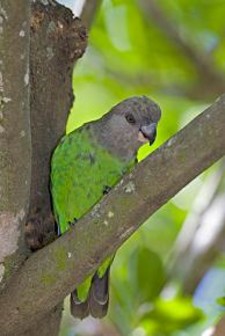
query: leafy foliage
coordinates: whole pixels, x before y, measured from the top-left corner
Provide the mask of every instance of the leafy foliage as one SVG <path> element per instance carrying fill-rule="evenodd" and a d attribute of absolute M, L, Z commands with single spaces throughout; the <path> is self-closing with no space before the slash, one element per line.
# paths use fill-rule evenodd
<path fill-rule="evenodd" d="M 158 138 L 152 149 L 145 146 L 139 153 L 140 160 L 162 143 L 198 114 L 225 89 L 223 77 L 225 65 L 224 21 L 225 1 L 189 0 L 169 1 L 105 0 L 91 30 L 88 51 L 81 61 L 76 65 L 73 81 L 76 99 L 68 121 L 68 132 L 87 121 L 98 118 L 120 100 L 132 95 L 148 95 L 160 103 L 163 113 L 159 128 Z M 188 298 L 182 290 L 182 283 L 170 275 L 170 264 L 174 243 L 185 219 L 193 210 L 195 199 L 206 180 L 216 168 L 212 168 L 205 176 L 201 176 L 148 220 L 146 224 L 118 251 L 111 275 L 111 304 L 108 325 L 117 326 L 112 335 L 137 335 L 170 336 L 199 335 L 217 320 L 221 311 L 216 304 L 214 310 L 209 312 L 205 304 L 199 304 L 198 296 L 194 294 L 194 305 L 190 294 Z M 218 267 L 222 272 L 216 272 L 210 279 L 210 285 L 216 284 L 218 278 L 224 277 L 224 263 Z M 220 291 L 212 297 L 214 301 L 224 296 L 223 287 L 220 282 Z M 79 328 L 74 330 L 75 335 L 95 335 L 94 331 L 86 334 Z M 207 289 L 201 293 L 201 303 L 207 296 Z M 100 330 L 104 333 L 105 323 L 103 323 Z"/>

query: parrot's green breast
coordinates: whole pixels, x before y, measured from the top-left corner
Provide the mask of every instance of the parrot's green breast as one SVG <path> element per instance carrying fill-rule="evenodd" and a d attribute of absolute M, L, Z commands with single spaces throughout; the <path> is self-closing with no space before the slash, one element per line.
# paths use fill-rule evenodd
<path fill-rule="evenodd" d="M 113 187 L 122 177 L 126 171 L 134 165 L 133 161 L 128 164 L 111 155 L 105 148 L 99 145 L 90 133 L 85 125 L 63 138 L 53 153 L 51 171 L 51 186 L 54 214 L 61 234 L 68 230 L 71 224 L 84 215 L 102 198 L 104 191 L 109 187 Z M 77 288 L 79 300 L 86 301 L 91 282 L 91 275 Z M 100 278 L 104 275 L 107 269 L 113 260 L 113 256 L 106 259 L 102 264 L 97 271 Z"/>
<path fill-rule="evenodd" d="M 63 138 L 53 154 L 51 172 L 51 188 L 54 212 L 61 234 L 69 229 L 70 224 L 84 215 L 102 198 L 105 189 L 112 187 L 121 179 L 123 175 L 135 162 L 125 163 L 112 155 L 103 147 L 98 144 L 88 130 L 88 127 L 84 126 L 79 129 L 74 131 Z M 85 300 L 87 296 L 91 281 L 91 276 L 78 287 L 78 294 L 80 299 Z M 99 267 L 98 272 L 99 276 L 102 277 L 114 257 L 110 257 Z"/>
<path fill-rule="evenodd" d="M 86 213 L 101 199 L 106 188 L 114 186 L 121 178 L 131 165 L 126 164 L 110 154 L 105 148 L 97 144 L 85 126 L 63 137 L 53 155 L 52 160 L 51 184 L 54 212 L 62 234 L 69 228 L 69 224 L 80 218 Z"/>

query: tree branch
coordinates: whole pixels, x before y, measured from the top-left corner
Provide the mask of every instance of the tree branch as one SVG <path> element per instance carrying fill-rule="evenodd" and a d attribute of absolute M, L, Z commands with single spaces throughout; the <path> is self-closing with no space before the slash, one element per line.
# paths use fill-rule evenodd
<path fill-rule="evenodd" d="M 82 9 L 81 16 L 82 21 L 85 23 L 88 29 L 89 30 L 91 26 L 96 15 L 96 13 L 100 7 L 102 0 L 92 0 L 90 1 L 86 0 L 84 5 Z"/>
<path fill-rule="evenodd" d="M 223 186 L 225 181 L 225 161 L 223 161 L 221 166 L 205 181 L 203 186 L 195 200 L 192 211 L 185 221 L 179 234 L 170 257 L 170 270 L 169 272 L 172 279 L 177 278 L 180 280 L 183 292 L 189 295 L 193 293 L 200 281 L 204 275 L 215 261 L 218 256 L 224 248 L 225 226 L 225 210 L 224 205 L 225 199 L 225 195 Z"/>
<path fill-rule="evenodd" d="M 31 256 L 13 279 L 0 298 L 0 315 L 1 335 L 13 335 L 15 330 L 23 330 L 32 319 L 42 318 L 46 311 L 50 310 L 68 294 L 109 255 L 113 253 L 144 221 L 192 180 L 225 154 L 225 134 L 224 130 L 225 120 L 225 94 L 211 106 L 146 159 L 142 162 L 111 191 L 89 214 L 79 221 L 71 230 L 51 244 Z"/>

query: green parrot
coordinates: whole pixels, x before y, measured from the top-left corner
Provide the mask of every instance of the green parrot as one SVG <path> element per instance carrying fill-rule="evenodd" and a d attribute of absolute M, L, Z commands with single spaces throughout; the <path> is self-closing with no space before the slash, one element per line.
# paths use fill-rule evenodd
<path fill-rule="evenodd" d="M 146 96 L 128 98 L 114 107 L 100 119 L 87 123 L 63 137 L 53 153 L 51 165 L 51 189 L 54 215 L 59 229 L 59 235 L 70 229 L 70 225 L 86 214 L 108 191 L 120 181 L 124 174 L 131 170 L 137 161 L 137 151 L 144 142 L 154 143 L 157 127 L 161 114 L 160 107 Z M 102 318 L 107 314 L 109 298 L 108 290 L 110 266 L 114 256 L 106 259 L 93 275 L 89 277 L 71 293 L 70 303 L 72 316 L 82 319 L 90 314 L 96 318 Z"/>

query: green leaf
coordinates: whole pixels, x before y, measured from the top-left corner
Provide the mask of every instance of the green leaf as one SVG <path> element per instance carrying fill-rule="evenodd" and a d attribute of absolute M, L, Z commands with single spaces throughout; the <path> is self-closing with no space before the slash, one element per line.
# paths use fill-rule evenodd
<path fill-rule="evenodd" d="M 159 335 L 163 335 L 168 336 L 175 331 L 182 330 L 190 326 L 199 321 L 203 318 L 203 314 L 201 310 L 193 306 L 191 299 L 187 298 L 181 297 L 169 300 L 158 299 L 155 303 L 154 308 L 152 309 L 144 315 L 140 324 L 147 330 L 151 330 L 152 336 Z"/>

